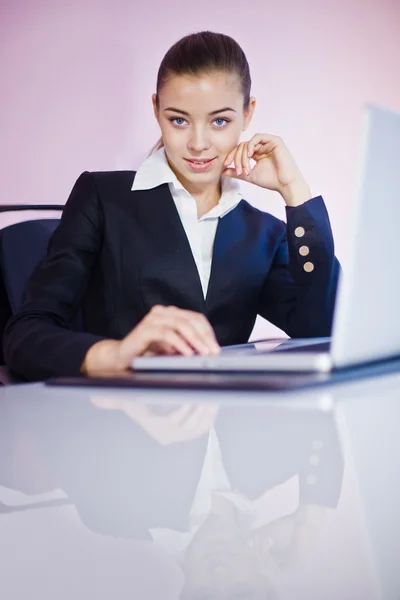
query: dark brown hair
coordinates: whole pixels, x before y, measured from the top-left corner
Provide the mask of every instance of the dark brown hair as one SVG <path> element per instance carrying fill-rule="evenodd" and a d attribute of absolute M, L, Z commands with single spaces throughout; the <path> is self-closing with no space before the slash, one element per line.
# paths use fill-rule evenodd
<path fill-rule="evenodd" d="M 207 31 L 203 31 L 185 36 L 178 41 L 168 50 L 161 63 L 158 71 L 156 91 L 156 104 L 159 108 L 159 93 L 170 75 L 199 75 L 217 71 L 228 73 L 236 73 L 240 79 L 244 102 L 244 111 L 249 107 L 251 84 L 251 79 L 248 61 L 242 49 L 234 39 L 227 35 Z M 151 150 L 150 154 L 163 146 L 162 137 Z"/>

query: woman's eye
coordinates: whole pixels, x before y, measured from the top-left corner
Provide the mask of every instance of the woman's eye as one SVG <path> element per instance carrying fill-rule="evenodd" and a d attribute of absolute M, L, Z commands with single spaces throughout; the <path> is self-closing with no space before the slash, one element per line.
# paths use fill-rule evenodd
<path fill-rule="evenodd" d="M 169 120 L 176 125 L 181 126 L 185 121 L 186 120 L 180 117 L 176 117 L 178 118 L 173 118 Z"/>
<path fill-rule="evenodd" d="M 213 122 L 217 124 L 217 127 L 222 127 L 229 121 L 226 119 L 222 118 L 218 118 Z"/>

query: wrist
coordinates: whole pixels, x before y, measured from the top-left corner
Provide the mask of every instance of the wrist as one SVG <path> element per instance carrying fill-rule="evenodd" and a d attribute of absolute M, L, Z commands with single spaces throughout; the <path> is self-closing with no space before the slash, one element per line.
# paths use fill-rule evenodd
<path fill-rule="evenodd" d="M 286 206 L 293 207 L 298 206 L 304 203 L 312 198 L 311 191 L 309 187 L 305 181 L 296 181 L 283 187 L 280 193 L 285 202 Z"/>
<path fill-rule="evenodd" d="M 81 373 L 88 376 L 104 371 L 109 372 L 113 372 L 118 370 L 119 357 L 120 341 L 110 339 L 98 342 L 91 346 L 87 352 L 81 367 Z"/>

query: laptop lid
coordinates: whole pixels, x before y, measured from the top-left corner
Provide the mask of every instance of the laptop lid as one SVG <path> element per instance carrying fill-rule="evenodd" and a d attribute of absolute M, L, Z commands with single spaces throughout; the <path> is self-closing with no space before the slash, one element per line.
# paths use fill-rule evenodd
<path fill-rule="evenodd" d="M 359 180 L 359 192 L 348 215 L 352 220 L 349 259 L 339 284 L 334 321 L 332 345 L 332 361 L 336 368 L 400 355 L 400 312 L 399 307 L 400 285 L 400 247 L 399 243 L 400 219 L 400 114 L 375 106 L 368 106 L 364 115 L 365 122 L 361 169 Z"/>

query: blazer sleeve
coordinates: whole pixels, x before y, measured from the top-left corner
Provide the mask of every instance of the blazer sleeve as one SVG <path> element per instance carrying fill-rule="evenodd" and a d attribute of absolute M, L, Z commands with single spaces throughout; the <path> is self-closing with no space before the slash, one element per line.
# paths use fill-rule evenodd
<path fill-rule="evenodd" d="M 11 370 L 29 380 L 42 380 L 52 376 L 78 375 L 86 353 L 92 345 L 103 338 L 92 334 L 70 330 L 70 323 L 77 313 L 88 284 L 92 268 L 100 252 L 103 232 L 103 217 L 93 177 L 86 171 L 77 180 L 68 199 L 59 225 L 51 237 L 46 257 L 35 270 L 28 284 L 26 300 L 21 308 L 7 323 L 3 340 L 5 362 Z"/>
<path fill-rule="evenodd" d="M 263 317 L 284 331 L 291 337 L 319 337 L 331 335 L 334 307 L 340 269 L 340 265 L 334 254 L 334 243 L 328 215 L 322 196 L 318 196 L 299 206 L 286 208 L 287 222 L 277 248 L 272 266 L 264 283 L 260 298 L 258 312 Z"/>

